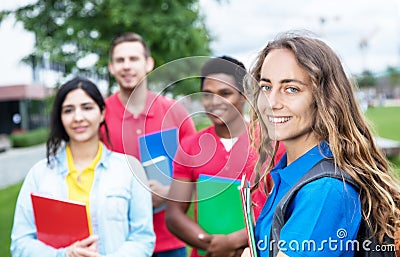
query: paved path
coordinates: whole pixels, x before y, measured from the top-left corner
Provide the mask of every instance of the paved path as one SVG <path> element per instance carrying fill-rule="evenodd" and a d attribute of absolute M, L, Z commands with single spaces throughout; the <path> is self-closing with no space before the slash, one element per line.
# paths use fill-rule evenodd
<path fill-rule="evenodd" d="M 386 156 L 393 157 L 400 154 L 400 143 L 394 140 L 378 137 L 376 137 L 375 140 L 377 147 L 383 149 L 383 150 L 386 155 Z"/>
<path fill-rule="evenodd" d="M 34 146 L 25 148 L 11 148 L 4 152 L 0 153 L 0 189 L 16 183 L 23 180 L 29 170 L 35 163 L 41 159 L 45 158 L 45 145 Z"/>

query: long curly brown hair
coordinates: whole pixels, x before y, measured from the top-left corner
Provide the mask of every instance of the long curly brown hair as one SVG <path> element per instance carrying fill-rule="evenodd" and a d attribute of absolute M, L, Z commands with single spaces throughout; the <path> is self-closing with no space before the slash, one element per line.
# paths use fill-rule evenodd
<path fill-rule="evenodd" d="M 372 131 L 358 105 L 353 90 L 356 85 L 350 81 L 345 72 L 339 58 L 327 44 L 316 38 L 294 34 L 285 33 L 270 43 L 260 52 L 251 72 L 247 85 L 250 92 L 254 107 L 251 111 L 251 129 L 254 142 L 259 142 L 256 146 L 259 153 L 259 159 L 256 166 L 257 178 L 265 178 L 265 174 L 274 166 L 273 162 L 277 147 L 273 147 L 272 142 L 265 125 L 260 118 L 260 113 L 257 107 L 257 102 L 260 91 L 258 84 L 264 60 L 271 50 L 278 49 L 287 49 L 293 52 L 299 65 L 309 74 L 312 84 L 314 106 L 316 110 L 316 115 L 312 130 L 320 141 L 327 141 L 332 152 L 335 165 L 350 175 L 359 186 L 363 218 L 369 222 L 373 235 L 377 235 L 381 243 L 385 234 L 393 238 L 400 219 L 400 192 L 399 181 L 395 176 L 384 154 L 377 148 L 372 135 Z M 266 170 L 262 168 L 266 161 L 268 162 Z"/>

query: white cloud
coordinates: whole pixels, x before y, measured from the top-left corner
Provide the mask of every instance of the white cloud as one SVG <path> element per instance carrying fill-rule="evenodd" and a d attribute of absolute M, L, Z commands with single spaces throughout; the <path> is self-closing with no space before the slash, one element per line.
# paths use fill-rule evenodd
<path fill-rule="evenodd" d="M 16 23 L 14 18 L 9 17 L 4 20 L 0 26 L 0 57 L 1 55 L 0 64 L 0 68 L 2 75 L 0 78 L 0 85 L 26 83 L 30 83 L 32 79 L 31 67 L 21 62 L 21 59 L 32 51 L 34 42 L 34 35 L 24 30 L 20 23 Z"/>
<path fill-rule="evenodd" d="M 306 29 L 320 35 L 341 57 L 349 72 L 358 73 L 362 71 L 364 67 L 375 72 L 383 71 L 388 66 L 400 65 L 400 3 L 395 0 L 368 1 L 360 0 L 337 0 L 333 1 L 305 0 L 301 1 L 289 0 L 274 1 L 270 0 L 255 0 L 249 1 L 233 0 L 217 2 L 213 0 L 199 0 L 206 18 L 206 22 L 210 29 L 217 37 L 211 46 L 215 55 L 228 54 L 241 59 L 248 67 L 252 62 L 256 52 L 260 50 L 265 44 L 279 33 L 288 30 Z M 368 41 L 368 46 L 363 53 L 359 47 L 360 40 L 365 37 Z"/>

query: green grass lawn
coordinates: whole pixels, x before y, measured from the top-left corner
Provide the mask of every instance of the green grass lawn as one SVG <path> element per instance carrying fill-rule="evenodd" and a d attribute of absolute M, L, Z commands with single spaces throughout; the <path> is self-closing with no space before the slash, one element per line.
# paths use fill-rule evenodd
<path fill-rule="evenodd" d="M 0 190 L 0 249 L 0 256 L 7 257 L 11 256 L 9 249 L 11 241 L 10 237 L 14 213 L 14 210 L 18 193 L 22 184 L 20 183 L 17 184 L 4 189 Z"/>
<path fill-rule="evenodd" d="M 400 142 L 400 107 L 373 107 L 369 108 L 365 114 L 368 119 L 372 124 L 373 129 L 377 132 L 380 137 L 382 137 L 395 140 Z"/>
<path fill-rule="evenodd" d="M 11 255 L 9 251 L 10 243 L 10 236 L 13 218 L 16 199 L 22 183 L 17 184 L 1 190 L 0 191 L 0 257 L 10 257 Z M 399 115 L 400 111 L 400 107 L 376 107 L 368 109 L 366 113 L 367 117 L 371 122 L 379 136 L 390 139 L 396 140 L 400 142 L 400 120 Z M 397 157 L 390 160 L 393 162 L 400 175 L 400 155 Z M 203 128 L 209 125 L 207 122 L 200 122 L 199 128 Z M 192 213 L 193 210 L 189 211 Z"/>
<path fill-rule="evenodd" d="M 400 142 L 400 107 L 373 107 L 369 108 L 365 114 L 375 132 L 381 137 L 394 140 Z M 400 177 L 400 156 L 395 157 L 390 159 L 390 160 L 394 165 Z"/>

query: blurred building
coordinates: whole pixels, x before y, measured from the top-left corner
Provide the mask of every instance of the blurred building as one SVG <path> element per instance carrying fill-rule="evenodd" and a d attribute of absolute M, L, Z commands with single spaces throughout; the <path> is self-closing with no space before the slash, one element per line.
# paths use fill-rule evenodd
<path fill-rule="evenodd" d="M 45 85 L 25 84 L 18 85 L 6 85 L 0 87 L 0 134 L 10 134 L 19 131 L 25 131 L 48 126 L 49 123 L 48 106 L 49 97 L 53 94 L 53 89 L 43 86 Z"/>

